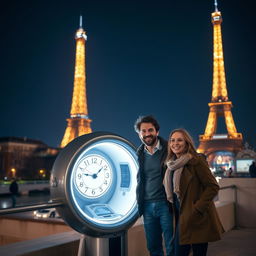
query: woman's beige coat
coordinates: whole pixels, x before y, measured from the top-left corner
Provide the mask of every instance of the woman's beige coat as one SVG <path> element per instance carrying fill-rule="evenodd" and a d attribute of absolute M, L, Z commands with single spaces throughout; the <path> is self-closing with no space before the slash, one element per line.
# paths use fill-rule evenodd
<path fill-rule="evenodd" d="M 224 230 L 218 216 L 213 200 L 218 193 L 219 187 L 214 176 L 212 174 L 205 160 L 199 157 L 194 157 L 185 165 L 181 175 L 180 184 L 180 191 L 181 195 L 180 200 L 180 211 L 179 222 L 180 244 L 191 244 L 215 241 L 220 239 L 220 234 L 224 232 Z"/>

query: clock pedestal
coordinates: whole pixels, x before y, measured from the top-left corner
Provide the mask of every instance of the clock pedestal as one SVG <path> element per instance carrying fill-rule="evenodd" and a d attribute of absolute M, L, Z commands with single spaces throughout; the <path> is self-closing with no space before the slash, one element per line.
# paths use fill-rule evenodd
<path fill-rule="evenodd" d="M 118 236 L 114 238 L 97 238 L 83 235 L 82 234 L 80 239 L 78 252 L 78 256 L 112 256 L 110 255 L 127 256 L 128 254 L 128 247 L 127 232 L 125 232 L 120 236 Z"/>
<path fill-rule="evenodd" d="M 78 256 L 108 256 L 109 246 L 109 239 L 107 238 L 98 238 L 82 235 L 81 236 L 79 244 Z"/>

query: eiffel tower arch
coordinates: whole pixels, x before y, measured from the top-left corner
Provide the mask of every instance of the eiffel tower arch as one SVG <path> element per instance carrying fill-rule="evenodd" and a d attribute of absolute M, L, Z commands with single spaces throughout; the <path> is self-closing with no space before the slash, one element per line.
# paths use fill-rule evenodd
<path fill-rule="evenodd" d="M 213 75 L 212 96 L 211 101 L 209 104 L 209 114 L 204 134 L 199 136 L 199 142 L 198 152 L 205 154 L 210 165 L 215 171 L 223 171 L 226 169 L 235 167 L 235 156 L 243 147 L 243 139 L 242 134 L 237 132 L 235 124 L 231 110 L 232 106 L 232 102 L 229 100 L 226 82 L 224 63 L 221 27 L 222 19 L 221 13 L 217 7 L 217 1 L 215 0 L 215 10 L 212 14 L 213 34 Z M 217 134 L 218 120 L 223 117 L 225 121 L 226 134 Z"/>

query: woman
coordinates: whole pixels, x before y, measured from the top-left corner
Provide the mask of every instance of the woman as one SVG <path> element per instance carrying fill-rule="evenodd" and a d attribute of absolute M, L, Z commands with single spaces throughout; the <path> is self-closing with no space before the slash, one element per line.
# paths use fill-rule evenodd
<path fill-rule="evenodd" d="M 204 256 L 207 252 L 208 242 L 216 241 L 220 239 L 220 235 L 224 230 L 219 219 L 213 200 L 218 193 L 219 187 L 213 175 L 212 174 L 204 157 L 196 152 L 192 138 L 185 129 L 176 129 L 170 133 L 168 144 L 168 153 L 166 163 L 168 168 L 165 174 L 164 182 L 167 198 L 173 204 L 176 215 L 175 242 L 175 256 L 188 256 L 192 246 L 193 256 Z"/>

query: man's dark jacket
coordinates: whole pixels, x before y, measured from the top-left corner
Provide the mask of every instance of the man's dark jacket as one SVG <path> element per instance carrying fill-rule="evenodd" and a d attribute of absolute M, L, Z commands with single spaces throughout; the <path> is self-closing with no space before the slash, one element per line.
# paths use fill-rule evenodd
<path fill-rule="evenodd" d="M 137 152 L 139 164 L 139 168 L 137 176 L 137 183 L 136 194 L 138 206 L 139 215 L 141 216 L 143 214 L 144 198 L 144 187 L 145 183 L 144 166 L 144 144 L 143 144 L 138 148 Z M 162 178 L 164 178 L 165 170 L 166 172 L 166 167 L 164 163 L 165 160 L 167 155 L 167 141 L 160 137 L 157 138 L 160 140 L 161 149 L 162 153 L 161 160 L 162 171 L 161 172 Z"/>
<path fill-rule="evenodd" d="M 16 181 L 13 181 L 10 185 L 9 190 L 13 195 L 17 195 L 18 193 L 18 185 Z"/>

